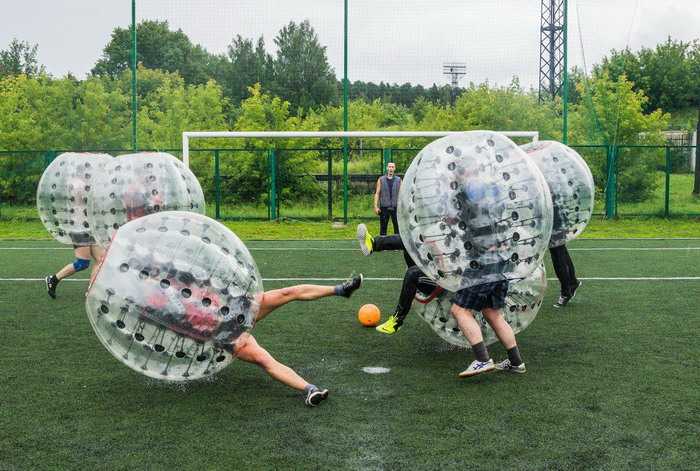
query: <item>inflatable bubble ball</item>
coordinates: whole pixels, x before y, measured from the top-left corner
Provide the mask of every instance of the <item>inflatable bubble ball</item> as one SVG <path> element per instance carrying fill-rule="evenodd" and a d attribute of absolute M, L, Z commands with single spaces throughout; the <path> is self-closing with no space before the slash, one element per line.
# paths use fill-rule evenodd
<path fill-rule="evenodd" d="M 540 263 L 533 273 L 524 279 L 510 282 L 506 302 L 506 306 L 502 311 L 505 319 L 513 329 L 516 334 L 522 331 L 532 323 L 541 307 L 546 288 L 546 276 L 544 264 Z M 459 347 L 470 348 L 468 341 L 459 328 L 456 321 L 450 312 L 454 293 L 449 291 L 443 291 L 430 301 L 423 303 L 429 299 L 417 297 L 414 305 L 417 312 L 441 338 L 451 344 Z M 480 325 L 485 344 L 488 345 L 498 341 L 495 333 L 480 312 L 474 317 Z"/>
<path fill-rule="evenodd" d="M 106 166 L 113 158 L 107 154 L 83 153 L 63 153 L 53 160 L 43 173 L 38 186 L 36 199 L 38 212 L 42 222 L 52 237 L 64 244 L 69 244 L 77 246 L 87 246 L 95 243 L 92 227 L 88 219 L 88 205 L 95 188 L 95 183 Z"/>
<path fill-rule="evenodd" d="M 195 175 L 178 159 L 167 153 L 142 152 L 120 156 L 111 161 L 100 178 L 88 208 L 89 223 L 93 228 L 96 241 L 103 246 L 108 246 L 117 229 L 127 222 L 146 215 L 163 211 L 187 211 L 204 214 L 205 206 L 203 191 Z"/>
<path fill-rule="evenodd" d="M 120 361 L 136 371 L 152 378 L 173 381 L 185 381 L 210 376 L 226 367 L 232 361 L 235 343 L 245 340 L 255 323 L 262 292 L 262 281 L 253 258 L 241 240 L 225 226 L 205 216 L 187 212 L 161 212 L 133 220 L 118 230 L 87 293 L 86 310 L 93 329 L 104 346 Z"/>
<path fill-rule="evenodd" d="M 446 136 L 429 144 L 415 157 L 406 173 L 399 193 L 398 210 L 400 235 L 409 254 L 422 271 L 447 290 L 454 291 L 477 284 L 508 279 L 524 278 L 538 267 L 550 240 L 552 224 L 552 207 L 548 187 L 541 173 L 525 152 L 504 135 L 489 131 L 471 131 Z"/>
<path fill-rule="evenodd" d="M 592 217 L 595 193 L 594 183 L 591 171 L 584 159 L 573 149 L 561 143 L 554 141 L 539 141 L 520 146 L 536 164 L 543 174 L 551 193 L 553 208 L 553 226 L 550 247 L 561 246 L 574 239 L 581 234 Z"/>

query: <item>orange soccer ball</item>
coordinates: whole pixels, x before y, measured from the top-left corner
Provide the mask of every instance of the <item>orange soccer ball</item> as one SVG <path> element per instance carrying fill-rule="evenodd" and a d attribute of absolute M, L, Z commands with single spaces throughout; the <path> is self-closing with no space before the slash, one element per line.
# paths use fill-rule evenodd
<path fill-rule="evenodd" d="M 360 323 L 364 326 L 369 327 L 373 327 L 378 325 L 381 318 L 381 314 L 379 309 L 376 305 L 372 304 L 365 304 L 359 309 L 358 314 L 358 319 Z"/>

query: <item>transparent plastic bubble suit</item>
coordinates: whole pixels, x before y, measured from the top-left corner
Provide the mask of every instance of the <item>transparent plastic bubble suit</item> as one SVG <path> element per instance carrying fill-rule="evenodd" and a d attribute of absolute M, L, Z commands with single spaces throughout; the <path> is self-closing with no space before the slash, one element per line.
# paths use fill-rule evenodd
<path fill-rule="evenodd" d="M 540 263 L 536 269 L 527 278 L 510 282 L 505 306 L 502 311 L 504 318 L 511 326 L 515 333 L 521 332 L 532 323 L 540 309 L 546 289 L 546 276 L 544 264 Z M 442 339 L 455 346 L 470 348 L 469 343 L 462 333 L 450 311 L 454 292 L 444 291 L 433 300 L 425 304 L 418 302 L 414 303 L 415 309 L 418 313 Z M 481 313 L 477 313 L 475 318 L 480 324 L 485 344 L 489 345 L 499 340 L 495 333 L 483 317 Z"/>
<path fill-rule="evenodd" d="M 246 340 L 257 316 L 262 289 L 262 281 L 252 256 L 238 237 L 222 224 L 205 216 L 187 212 L 160 212 L 131 221 L 119 229 L 87 294 L 86 309 L 93 328 L 103 345 L 119 360 L 134 370 L 152 378 L 173 381 L 192 380 L 212 375 L 226 367 L 232 360 L 233 344 Z"/>
<path fill-rule="evenodd" d="M 195 175 L 178 159 L 167 153 L 144 152 L 135 154 L 122 155 L 113 159 L 102 174 L 88 208 L 89 223 L 93 227 L 96 241 L 103 246 L 108 246 L 116 230 L 129 221 L 146 215 L 163 211 L 188 211 L 204 214 L 205 206 L 203 191 Z"/>
<path fill-rule="evenodd" d="M 82 246 L 95 244 L 92 227 L 88 219 L 88 202 L 92 197 L 95 187 L 95 183 L 107 164 L 113 159 L 109 154 L 78 153 L 62 153 L 45 170 L 40 180 L 37 190 L 37 208 L 41 221 L 52 236 L 61 243 Z"/>
<path fill-rule="evenodd" d="M 550 247 L 561 246 L 574 239 L 583 232 L 591 218 L 594 204 L 595 189 L 592 175 L 590 169 L 584 159 L 574 149 L 555 141 L 538 141 L 521 146 L 542 172 L 550 190 L 553 206 L 553 226 Z"/>
<path fill-rule="evenodd" d="M 506 136 L 490 131 L 471 131 L 451 135 L 434 141 L 421 150 L 414 159 L 406 173 L 399 193 L 398 210 L 400 234 L 405 247 L 416 264 L 430 277 L 447 290 L 454 291 L 478 284 L 506 279 L 524 278 L 538 266 L 549 243 L 552 224 L 552 206 L 548 188 L 542 174 L 522 150 Z"/>

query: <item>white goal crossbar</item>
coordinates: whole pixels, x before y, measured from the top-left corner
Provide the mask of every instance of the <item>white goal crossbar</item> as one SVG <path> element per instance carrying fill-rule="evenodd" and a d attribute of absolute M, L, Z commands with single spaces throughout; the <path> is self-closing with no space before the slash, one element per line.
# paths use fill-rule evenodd
<path fill-rule="evenodd" d="M 440 137 L 459 133 L 462 131 L 249 131 L 239 131 L 235 132 L 227 131 L 185 131 L 182 135 L 182 158 L 185 165 L 189 168 L 189 140 L 196 138 L 229 138 L 233 139 L 250 138 L 274 138 L 279 139 L 302 138 L 385 138 Z M 534 142 L 539 140 L 539 131 L 495 131 L 509 137 L 518 137 L 529 138 Z"/>

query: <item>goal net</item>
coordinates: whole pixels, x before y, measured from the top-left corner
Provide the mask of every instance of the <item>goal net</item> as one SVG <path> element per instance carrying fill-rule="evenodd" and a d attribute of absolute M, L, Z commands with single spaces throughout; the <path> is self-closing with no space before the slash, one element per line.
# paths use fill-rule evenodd
<path fill-rule="evenodd" d="M 372 217 L 374 185 L 378 177 L 382 175 L 388 162 L 395 162 L 399 176 L 403 174 L 418 151 L 430 141 L 457 131 L 316 131 L 302 132 L 266 131 L 244 132 L 210 131 L 187 131 L 182 134 L 182 161 L 191 167 L 202 183 L 215 216 L 222 219 L 243 218 L 276 219 L 281 218 L 343 220 Z M 501 131 L 519 143 L 539 140 L 538 131 Z"/>

